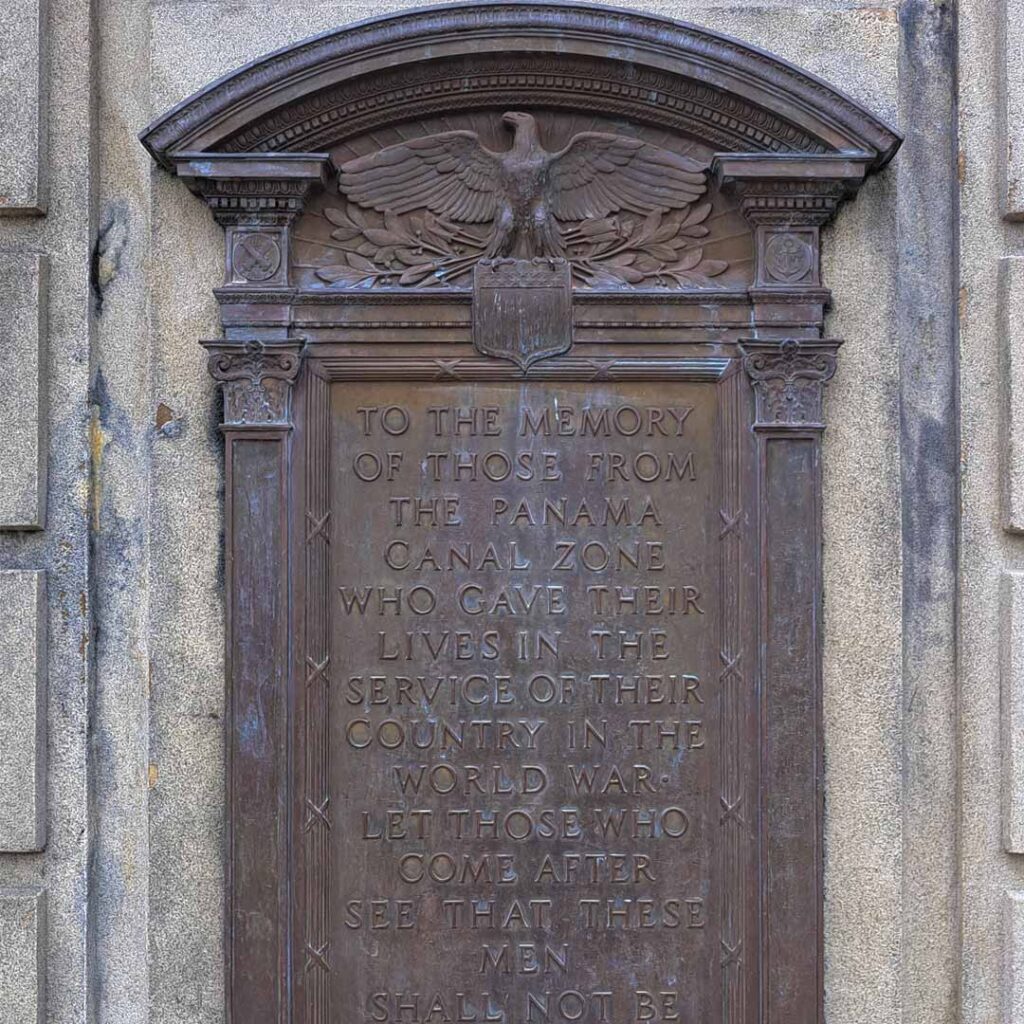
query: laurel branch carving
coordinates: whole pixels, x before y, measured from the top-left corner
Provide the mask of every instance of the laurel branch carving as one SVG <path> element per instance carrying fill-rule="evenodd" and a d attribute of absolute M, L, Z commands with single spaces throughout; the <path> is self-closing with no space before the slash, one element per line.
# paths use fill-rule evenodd
<path fill-rule="evenodd" d="M 487 255 L 488 236 L 476 227 L 439 217 L 425 210 L 406 215 L 378 214 L 351 203 L 324 210 L 339 261 L 315 270 L 321 280 L 350 287 L 415 286 L 470 287 L 473 266 Z M 712 210 L 710 201 L 691 207 L 642 217 L 630 214 L 583 220 L 561 226 L 567 256 L 576 286 L 599 288 L 641 286 L 670 289 L 715 287 L 712 280 L 729 268 L 727 261 L 704 258 L 704 244 L 711 231 L 706 223 Z"/>

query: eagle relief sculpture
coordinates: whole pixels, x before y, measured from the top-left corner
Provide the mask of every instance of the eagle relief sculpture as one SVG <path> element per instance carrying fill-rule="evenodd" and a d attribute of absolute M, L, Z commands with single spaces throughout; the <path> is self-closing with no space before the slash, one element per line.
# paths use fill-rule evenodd
<path fill-rule="evenodd" d="M 598 289 L 637 286 L 672 288 L 708 287 L 729 265 L 723 260 L 705 259 L 703 247 L 711 204 L 702 200 L 707 191 L 706 168 L 696 161 L 631 136 L 594 131 L 578 132 L 557 152 L 543 147 L 535 118 L 527 112 L 506 112 L 500 120 L 513 132 L 512 147 L 500 153 L 488 149 L 475 131 L 455 130 L 410 139 L 345 162 L 339 170 L 339 190 L 348 201 L 345 209 L 328 207 L 323 213 L 332 226 L 331 247 L 344 261 L 317 267 L 316 274 L 323 281 L 351 286 L 468 286 L 474 267 L 482 261 L 547 259 L 568 261 L 575 284 Z"/>

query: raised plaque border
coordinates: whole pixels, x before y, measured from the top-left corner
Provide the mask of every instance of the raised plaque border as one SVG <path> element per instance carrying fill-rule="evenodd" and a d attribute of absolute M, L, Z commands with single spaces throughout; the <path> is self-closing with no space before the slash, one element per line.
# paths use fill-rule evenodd
<path fill-rule="evenodd" d="M 325 717 L 330 679 L 327 621 L 329 520 L 327 415 L 331 380 L 405 380 L 413 384 L 465 380 L 699 380 L 718 387 L 721 435 L 736 439 L 723 451 L 720 502 L 723 583 L 720 630 L 723 727 L 742 733 L 736 694 L 759 694 L 756 756 L 738 762 L 731 739 L 721 747 L 722 878 L 757 876 L 723 903 L 722 1006 L 724 1024 L 823 1021 L 820 476 L 823 388 L 835 369 L 836 343 L 822 337 L 830 295 L 820 276 L 820 228 L 899 148 L 899 135 L 843 94 L 772 55 L 702 28 L 630 11 L 554 3 L 484 3 L 433 8 L 366 22 L 296 44 L 242 68 L 181 103 L 142 134 L 150 153 L 205 201 L 227 234 L 224 286 L 217 290 L 224 336 L 204 343 L 225 399 L 227 699 L 226 1011 L 230 1024 L 327 1024 L 329 806 L 324 735 L 295 731 Z M 303 290 L 294 286 L 291 231 L 310 198 L 329 185 L 337 171 L 326 151 L 350 136 L 466 105 L 456 84 L 471 79 L 476 109 L 580 108 L 695 137 L 715 153 L 709 181 L 743 213 L 754 241 L 748 286 L 663 293 L 630 288 L 574 294 L 572 350 L 522 372 L 509 362 L 479 358 L 472 350 L 472 296 L 464 292 Z M 631 74 L 643 88 L 622 87 Z"/>
<path fill-rule="evenodd" d="M 716 387 L 717 409 L 720 603 L 718 635 L 720 696 L 719 828 L 717 882 L 721 891 L 720 953 L 722 1024 L 742 1024 L 751 1019 L 756 960 L 752 962 L 743 937 L 757 929 L 759 877 L 756 860 L 757 780 L 763 764 L 750 756 L 744 739 L 756 730 L 757 702 L 745 684 L 756 658 L 752 642 L 744 642 L 743 620 L 757 603 L 749 571 L 757 549 L 744 482 L 751 475 L 742 435 L 753 427 L 750 385 L 742 369 L 749 356 L 595 360 L 561 357 L 523 372 L 511 364 L 482 358 L 444 360 L 422 357 L 399 360 L 327 357 L 309 354 L 303 375 L 305 408 L 299 411 L 301 458 L 297 474 L 297 502 L 305 515 L 295 518 L 294 546 L 304 551 L 303 601 L 297 604 L 294 634 L 302 637 L 301 680 L 293 709 L 297 819 L 293 825 L 293 857 L 302 857 L 301 909 L 293 916 L 295 994 L 304 1024 L 330 1024 L 330 849 L 331 829 L 329 777 L 330 708 L 328 695 L 330 674 L 329 626 L 330 468 L 330 385 L 336 383 L 413 381 L 447 384 L 469 381 L 643 381 L 699 383 Z"/>

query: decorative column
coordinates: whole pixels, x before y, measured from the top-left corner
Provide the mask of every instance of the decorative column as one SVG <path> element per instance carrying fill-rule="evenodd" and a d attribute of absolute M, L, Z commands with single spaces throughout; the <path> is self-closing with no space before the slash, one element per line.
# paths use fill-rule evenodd
<path fill-rule="evenodd" d="M 290 569 L 288 518 L 292 455 L 292 391 L 300 371 L 303 339 L 290 336 L 292 290 L 289 285 L 290 229 L 310 193 L 325 184 L 329 162 L 324 154 L 185 154 L 175 157 L 176 171 L 206 201 L 226 232 L 225 284 L 218 291 L 225 338 L 207 342 L 210 373 L 222 386 L 224 400 L 226 564 L 226 708 L 228 824 L 226 936 L 230 1024 L 280 1024 L 288 1015 L 288 995 L 283 988 L 289 961 L 289 773 Z"/>
<path fill-rule="evenodd" d="M 744 366 L 753 386 L 756 405 L 755 431 L 758 439 L 758 491 L 760 564 L 759 606 L 761 722 L 761 868 L 762 886 L 761 945 L 766 954 L 763 992 L 768 1020 L 822 1022 L 823 923 L 821 915 L 823 896 L 823 799 L 821 667 L 821 606 L 822 580 L 820 539 L 822 406 L 824 386 L 835 372 L 838 341 L 779 341 L 743 340 Z"/>
<path fill-rule="evenodd" d="M 830 293 L 821 283 L 820 231 L 845 199 L 854 195 L 874 159 L 869 153 L 716 155 L 712 169 L 722 189 L 734 191 L 755 236 L 755 265 L 750 293 L 760 337 L 741 340 L 746 372 L 753 385 L 756 405 L 758 526 L 760 560 L 759 621 L 761 728 L 761 819 L 759 859 L 762 883 L 761 936 L 763 959 L 762 996 L 765 1020 L 823 1023 L 823 755 L 821 675 L 821 444 L 824 386 L 835 372 L 838 341 L 820 338 Z"/>

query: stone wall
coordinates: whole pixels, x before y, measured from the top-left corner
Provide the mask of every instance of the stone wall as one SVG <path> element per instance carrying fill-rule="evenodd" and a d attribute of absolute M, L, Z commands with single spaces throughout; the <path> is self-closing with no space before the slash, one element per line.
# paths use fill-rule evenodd
<path fill-rule="evenodd" d="M 1024 294 L 1020 273 L 1024 241 L 1019 176 L 1024 137 L 1019 114 L 1024 97 L 1024 47 L 1018 6 L 985 1 L 960 12 L 961 92 L 959 118 L 961 182 L 959 220 L 960 248 L 961 474 L 960 607 L 958 682 L 960 726 L 961 790 L 960 861 L 963 950 L 961 980 L 966 1022 L 1024 1020 L 1024 918 L 1021 913 L 1024 878 L 1021 807 L 1024 794 L 1020 707 L 1021 694 L 1022 608 L 1020 603 L 1021 531 L 1020 364 L 1024 343 L 1017 311 Z"/>
<path fill-rule="evenodd" d="M 223 669 L 222 460 L 217 399 L 198 340 L 219 333 L 212 289 L 221 282 L 223 233 L 185 186 L 154 166 L 135 136 L 154 117 L 222 73 L 302 37 L 404 4 L 294 0 L 15 0 L 0 24 L 0 337 L 9 377 L 0 402 L 9 435 L 0 455 L 0 1013 L 5 1024 L 211 1024 L 222 1019 Z M 843 209 L 825 237 L 825 276 L 836 297 L 828 334 L 847 339 L 829 395 L 825 477 L 825 605 L 827 1018 L 830 1024 L 1024 1021 L 1024 626 L 1024 473 L 1019 406 L 1023 385 L 1024 235 L 1018 169 L 1024 144 L 1009 145 L 1024 98 L 1024 34 L 1014 26 L 1015 0 L 969 0 L 958 15 L 939 3 L 764 2 L 744 5 L 636 4 L 743 38 L 819 74 L 898 127 L 908 140 L 892 164 Z"/>

